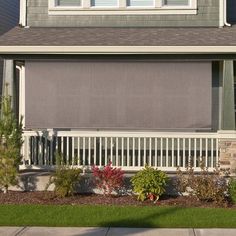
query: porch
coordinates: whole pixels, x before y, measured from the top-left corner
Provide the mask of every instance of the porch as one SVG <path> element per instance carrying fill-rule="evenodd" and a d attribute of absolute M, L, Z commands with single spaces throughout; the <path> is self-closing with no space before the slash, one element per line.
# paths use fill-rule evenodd
<path fill-rule="evenodd" d="M 230 142 L 236 139 L 236 134 L 232 133 L 198 133 L 162 132 L 118 132 L 86 131 L 56 131 L 51 130 L 47 131 L 25 131 L 23 135 L 24 141 L 22 152 L 23 159 L 20 170 L 33 169 L 47 170 L 54 169 L 56 162 L 56 152 L 61 153 L 65 161 L 68 165 L 89 170 L 93 165 L 104 166 L 111 160 L 114 167 L 120 167 L 126 171 L 137 171 L 143 168 L 146 164 L 167 172 L 175 172 L 178 166 L 182 170 L 186 170 L 186 167 L 191 163 L 195 171 L 200 171 L 200 163 L 203 162 L 210 172 L 220 165 L 220 156 L 226 154 L 226 150 L 223 147 L 226 141 L 229 145 Z"/>

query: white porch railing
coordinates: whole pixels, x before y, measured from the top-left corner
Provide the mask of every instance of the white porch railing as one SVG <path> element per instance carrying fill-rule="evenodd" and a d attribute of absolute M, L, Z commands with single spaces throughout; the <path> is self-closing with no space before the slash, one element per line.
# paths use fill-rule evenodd
<path fill-rule="evenodd" d="M 200 170 L 199 164 L 202 160 L 211 171 L 218 165 L 219 150 L 218 145 L 220 137 L 218 133 L 182 133 L 130 132 L 110 132 L 60 131 L 54 132 L 42 131 L 38 132 L 34 131 L 26 131 L 24 134 L 24 143 L 22 151 L 23 159 L 20 169 L 47 169 L 54 168 L 56 160 L 55 155 L 56 150 L 63 155 L 63 157 L 67 164 L 80 167 L 90 167 L 93 165 L 103 166 L 112 161 L 113 166 L 120 167 L 124 170 L 129 171 L 136 171 L 143 168 L 147 164 L 165 171 L 175 171 L 178 166 L 184 171 L 190 162 L 196 171 Z"/>

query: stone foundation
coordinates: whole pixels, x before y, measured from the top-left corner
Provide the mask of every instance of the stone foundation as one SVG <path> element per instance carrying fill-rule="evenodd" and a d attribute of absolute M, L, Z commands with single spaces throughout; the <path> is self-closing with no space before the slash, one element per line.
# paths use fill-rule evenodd
<path fill-rule="evenodd" d="M 230 173 L 230 175 L 236 175 L 236 139 L 232 140 L 220 140 L 219 143 L 220 156 L 219 161 L 220 169 L 224 171 L 229 171 Z"/>

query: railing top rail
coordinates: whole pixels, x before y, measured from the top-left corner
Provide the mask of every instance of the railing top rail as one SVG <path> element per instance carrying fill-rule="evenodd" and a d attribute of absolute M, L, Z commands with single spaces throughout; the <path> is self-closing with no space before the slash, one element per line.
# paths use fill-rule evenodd
<path fill-rule="evenodd" d="M 24 136 L 40 136 L 44 135 L 46 136 L 50 136 L 54 135 L 60 137 L 98 137 L 127 138 L 208 138 L 229 139 L 236 139 L 236 133 L 232 133 L 212 132 L 207 133 L 189 132 L 144 132 L 146 131 L 141 132 L 137 132 L 117 131 L 24 131 Z"/>

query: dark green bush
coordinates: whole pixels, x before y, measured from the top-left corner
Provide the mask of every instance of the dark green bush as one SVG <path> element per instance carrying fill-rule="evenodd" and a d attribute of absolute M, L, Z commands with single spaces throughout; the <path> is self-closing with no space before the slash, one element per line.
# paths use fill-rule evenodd
<path fill-rule="evenodd" d="M 167 183 L 168 178 L 166 174 L 165 173 L 161 171 L 148 166 L 145 166 L 145 168 L 134 175 L 131 180 L 133 188 L 133 191 L 138 194 L 138 200 L 145 201 L 143 200 L 149 199 L 155 202 L 156 202 L 163 193 L 165 193 L 165 187 Z"/>
<path fill-rule="evenodd" d="M 57 155 L 57 163 L 55 172 L 50 176 L 49 182 L 46 187 L 47 190 L 51 184 L 55 185 L 54 191 L 56 196 L 61 197 L 65 197 L 73 195 L 75 191 L 75 189 L 80 180 L 81 176 L 81 169 L 71 167 L 63 163 L 62 159 L 60 155 Z"/>
<path fill-rule="evenodd" d="M 232 203 L 236 204 L 236 179 L 231 179 L 229 183 L 228 189 L 229 193 L 230 201 L 231 199 Z"/>

